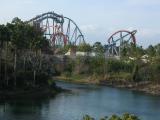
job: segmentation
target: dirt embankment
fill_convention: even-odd
[[[138,91],[154,95],[156,95],[160,96],[160,84],[153,83],[151,82],[140,82],[138,83],[132,82],[116,81],[108,81],[100,80],[99,84],[101,85],[112,86],[112,87],[125,88],[136,91]]]

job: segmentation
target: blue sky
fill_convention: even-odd
[[[136,35],[138,44],[145,47],[151,44],[156,45],[154,44],[160,43],[160,0],[0,0],[0,23],[3,24],[3,23],[10,22],[13,18],[17,16],[23,20],[27,20],[39,14],[50,11],[54,11],[59,14],[62,14],[74,20],[78,25],[84,34],[87,42],[92,43],[99,41],[106,45],[107,41],[107,38],[114,32],[121,29],[138,30],[138,32]]]

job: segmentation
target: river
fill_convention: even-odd
[[[64,92],[59,94],[53,98],[49,98],[44,100],[20,100],[12,101],[0,104],[0,120],[81,120],[84,115],[88,114],[96,118],[100,118],[104,116],[109,116],[114,113],[119,114],[117,115],[127,112],[138,115],[143,120],[160,120],[160,97],[154,96],[149,95],[138,92],[122,89],[112,88],[104,86],[88,85],[79,85],[70,83],[58,82],[57,81],[57,85],[63,88],[71,90],[70,92]]]

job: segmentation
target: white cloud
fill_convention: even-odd
[[[144,47],[148,47],[150,44],[154,45],[160,43],[160,29],[146,28],[140,28],[142,29],[138,29],[138,31],[136,35],[137,41],[138,44],[144,46]]]
[[[36,1],[34,0],[15,0],[13,1],[7,0],[3,1],[0,3],[6,5],[14,5],[12,6],[18,5],[25,5],[32,4]],[[8,4],[8,3],[9,3],[10,4]],[[19,6],[17,6],[17,7],[18,7]]]
[[[97,31],[98,27],[95,25],[90,25],[92,24],[88,25],[83,25],[79,28],[85,33],[95,33]]]
[[[127,4],[132,5],[160,5],[160,0],[127,0]]]
[[[154,29],[146,28],[142,28],[144,29],[139,29],[138,31],[140,36],[141,35],[143,37],[147,37],[152,38],[150,37],[160,36],[160,29]]]

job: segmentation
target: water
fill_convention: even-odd
[[[57,82],[57,85],[71,90],[71,92],[68,92],[62,93],[53,98],[49,99],[50,98],[43,100],[32,100],[14,101],[0,104],[0,120],[81,120],[82,116],[86,114],[88,114],[96,118],[99,118],[105,116],[109,116],[114,113],[119,114],[121,114],[127,112],[135,114],[139,116],[143,120],[160,120],[160,97],[152,96],[143,94],[138,92],[128,91],[128,90],[112,88],[103,86],[89,85],[80,85],[72,84],[61,82]]]

